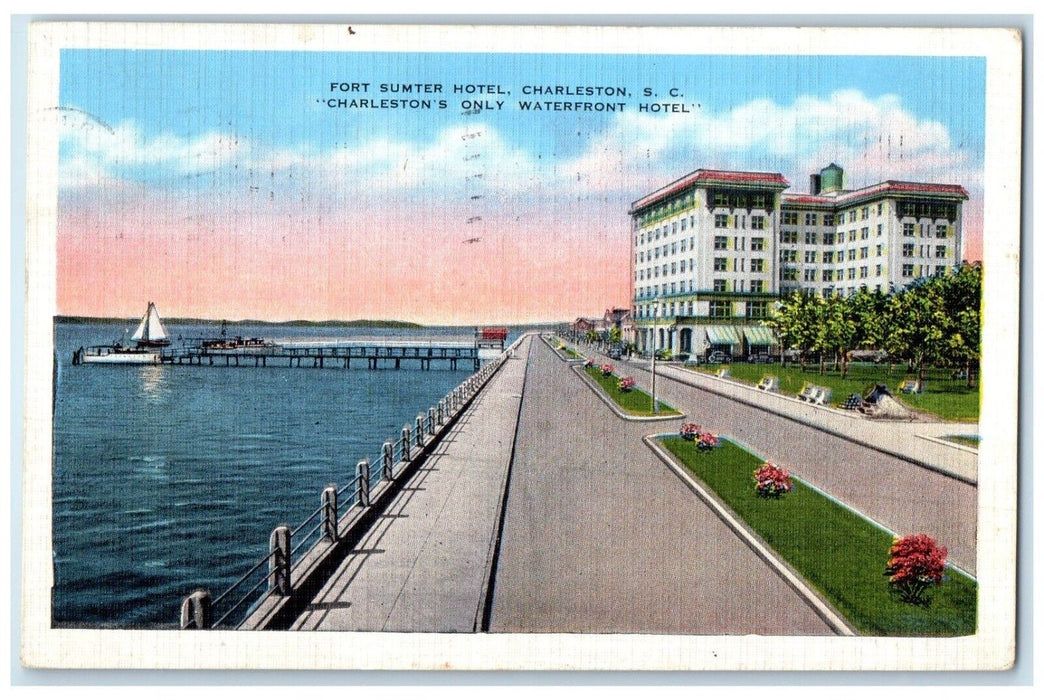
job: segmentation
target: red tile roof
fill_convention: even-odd
[[[751,172],[715,170],[697,170],[670,184],[632,203],[630,214],[661,200],[668,198],[677,193],[698,183],[712,184],[717,183],[750,185],[771,188],[784,189],[789,186],[789,182],[779,173]]]
[[[969,194],[962,185],[948,184],[922,183],[890,180],[856,190],[836,193],[836,196],[814,195],[806,193],[783,193],[783,200],[788,204],[800,204],[849,205],[856,201],[893,194],[918,195],[947,195],[964,199],[969,199]]]

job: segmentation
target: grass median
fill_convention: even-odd
[[[839,370],[828,369],[823,375],[819,373],[818,365],[802,371],[799,365],[733,363],[730,367],[730,378],[756,385],[766,375],[778,376],[780,383],[780,394],[798,395],[806,382],[832,388],[832,404],[841,405],[850,394],[865,395],[868,388],[877,383],[885,384],[897,399],[913,409],[932,414],[945,420],[964,421],[977,421],[979,417],[979,389],[967,387],[964,379],[952,379],[946,372],[929,375],[924,392],[917,394],[900,394],[898,388],[900,382],[915,375],[899,365],[891,371],[887,365],[852,364],[846,377],[842,379]],[[718,365],[698,370],[711,374],[718,372]]]
[[[597,365],[583,368],[585,372],[594,380],[613,401],[625,411],[635,416],[663,416],[682,415],[679,411],[661,401],[657,413],[652,413],[652,398],[650,394],[636,387],[628,391],[621,391],[618,385],[620,378],[615,375],[604,376]]]
[[[680,437],[665,437],[661,443],[839,611],[861,633],[873,635],[908,636],[957,636],[974,634],[976,627],[977,583],[971,578],[949,566],[944,582],[933,589],[928,607],[904,603],[891,591],[884,574],[893,536],[858,514],[793,478],[794,489],[779,499],[760,498],[754,490],[753,473],[764,461],[728,440],[710,452],[700,452],[694,443]]]

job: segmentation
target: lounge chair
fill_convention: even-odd
[[[719,378],[728,378],[731,376],[731,372],[730,368],[720,368],[715,375]]]
[[[824,406],[829,404],[832,394],[832,389],[825,387],[815,387],[816,391],[814,395],[810,400],[813,404]]]
[[[916,379],[907,378],[900,384],[898,389],[900,393],[921,393],[921,382]]]
[[[815,394],[816,386],[811,384],[806,383],[803,387],[801,391],[797,396],[798,399],[804,401],[810,401]]]

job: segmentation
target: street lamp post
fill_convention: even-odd
[[[654,414],[658,413],[658,403],[656,395],[656,362],[658,350],[657,346],[658,342],[657,331],[657,321],[659,314],[661,301],[658,297],[654,302],[652,331],[653,329],[652,346],[652,354],[651,373],[652,377],[651,384],[652,412]]]

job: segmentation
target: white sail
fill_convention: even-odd
[[[132,336],[132,340],[139,341],[159,341],[167,339],[167,332],[162,323],[154,303],[149,302],[149,306],[138,327]]]

